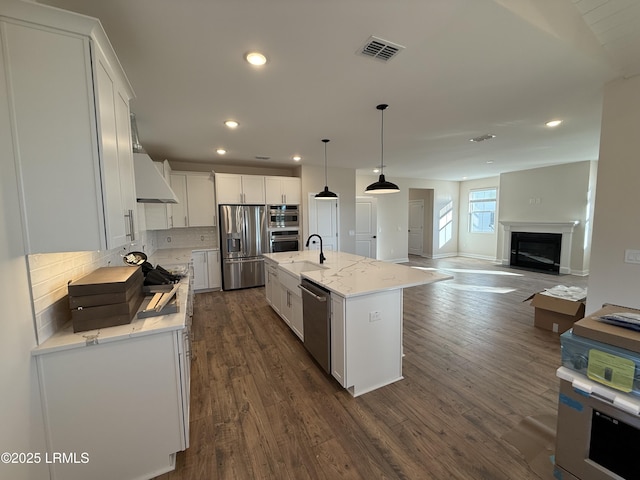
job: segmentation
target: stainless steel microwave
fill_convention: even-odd
[[[269,205],[268,210],[268,224],[269,228],[284,228],[299,227],[299,209],[298,205]]]

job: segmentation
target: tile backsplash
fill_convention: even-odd
[[[140,241],[128,246],[106,251],[70,252],[28,255],[28,262],[31,280],[32,294],[36,324],[37,341],[40,345],[70,319],[70,313],[67,287],[68,283],[78,279],[100,267],[109,266],[124,266],[123,256],[131,251],[143,251],[149,255],[157,248],[153,232],[141,232]]]
[[[196,228],[181,228],[159,231],[140,231],[140,240],[128,246],[106,251],[71,252],[28,255],[28,262],[30,274],[38,344],[44,342],[66,323],[71,317],[68,301],[68,283],[78,279],[100,267],[124,265],[123,258],[129,251],[142,251],[150,255],[158,249],[190,249],[215,248],[218,244],[217,231],[216,227],[198,227]]]
[[[155,234],[155,244],[158,249],[179,248],[191,248],[195,249],[210,248],[217,248],[218,242],[217,228],[213,227],[193,227],[189,228],[177,228],[166,230],[147,232],[150,234]]]

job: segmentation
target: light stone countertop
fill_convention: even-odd
[[[177,313],[144,318],[133,317],[132,323],[93,330],[74,333],[71,321],[64,325],[62,329],[57,332],[43,343],[32,350],[34,356],[49,353],[117,341],[135,337],[182,329],[186,326],[187,301],[190,277],[184,277],[181,281],[177,294],[178,309]],[[144,306],[144,301],[140,308]]]
[[[370,294],[382,291],[401,289],[449,279],[454,277],[435,271],[428,271],[342,252],[328,251],[324,252],[326,259],[321,268],[317,270],[303,271],[298,274],[302,277],[306,278],[345,298]],[[298,273],[291,264],[299,262],[310,262],[320,267],[319,260],[319,250],[305,250],[301,251],[266,254],[262,256],[277,263],[279,267],[297,275]]]

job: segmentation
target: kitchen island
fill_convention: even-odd
[[[267,270],[266,279],[266,296],[272,307],[304,342],[304,320],[302,316],[302,302],[293,297],[301,295],[295,287],[295,281],[305,278],[331,292],[330,335],[330,369],[333,377],[355,397],[402,379],[402,349],[403,289],[453,278],[448,275],[375,260],[370,258],[339,252],[330,251],[325,253],[326,260],[320,265],[318,250],[265,254]]]

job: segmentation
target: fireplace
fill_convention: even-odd
[[[554,233],[511,232],[511,246],[510,265],[515,267],[557,274],[560,272],[560,266],[562,239],[562,234]]]
[[[504,238],[502,248],[501,264],[506,265],[511,265],[511,255],[512,249],[511,245],[513,233],[548,234],[558,234],[561,238],[559,269],[559,274],[571,274],[571,257],[574,229],[579,223],[579,221],[562,222],[542,222],[520,221],[509,221],[501,220],[499,223],[504,227]],[[557,262],[554,257],[554,263],[559,263]]]

